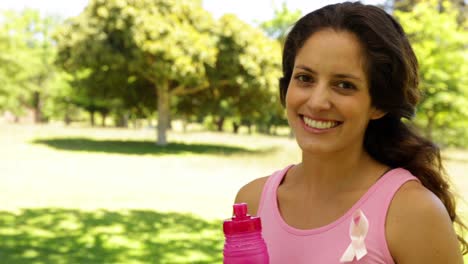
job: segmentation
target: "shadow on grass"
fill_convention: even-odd
[[[273,150],[252,150],[240,147],[223,145],[201,144],[177,143],[170,143],[165,146],[157,146],[154,141],[108,140],[100,140],[85,138],[52,138],[50,139],[37,139],[31,142],[34,144],[42,144],[60,150],[73,151],[98,152],[124,154],[147,155],[181,154],[214,154],[221,155],[244,154],[258,154]]]
[[[173,213],[160,213],[152,211],[141,211],[137,210],[123,211],[84,211],[64,209],[27,209],[19,213],[5,212],[0,212],[0,255],[1,263],[18,264],[33,263],[37,264],[72,263],[100,264],[109,263],[222,263],[222,256],[223,236],[220,222],[211,222],[188,215]]]

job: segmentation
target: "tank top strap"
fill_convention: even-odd
[[[412,174],[407,170],[403,168],[395,168],[386,173],[383,177],[387,178],[383,181],[382,181],[379,188],[383,189],[388,190],[388,193],[392,198],[394,195],[404,183],[414,180],[419,182],[419,179]]]
[[[372,187],[373,191],[366,194],[366,196],[371,196],[373,199],[366,199],[366,206],[375,206],[372,211],[377,212],[384,210],[383,212],[386,213],[395,195],[398,191],[406,182],[411,181],[419,181],[419,179],[413,175],[408,170],[401,168],[396,168],[389,171],[382,176]],[[376,210],[380,208],[383,210]]]
[[[289,165],[283,169],[276,171],[269,176],[263,188],[257,212],[257,215],[261,215],[260,214],[266,206],[270,209],[275,209],[273,208],[276,204],[276,190],[287,172],[294,164],[290,164],[292,165]],[[269,210],[267,211],[271,211],[273,210]]]
[[[368,216],[370,220],[374,225],[373,232],[375,232],[375,237],[383,255],[387,262],[385,263],[394,263],[387,244],[385,227],[388,211],[392,201],[399,189],[406,183],[410,181],[420,181],[407,170],[402,168],[396,168],[389,171],[380,178],[375,184],[373,192],[369,193],[368,199],[366,199],[361,208]]]

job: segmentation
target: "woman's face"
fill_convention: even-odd
[[[369,85],[364,69],[365,59],[363,49],[358,39],[354,34],[344,31],[335,31],[331,29],[325,29],[315,33],[308,38],[303,46],[297,53],[291,80],[288,87],[286,98],[286,105],[288,122],[294,131],[299,145],[304,152],[318,153],[333,152],[349,149],[362,148],[364,134],[369,120],[380,118],[383,114],[371,106],[371,99],[369,93]]]

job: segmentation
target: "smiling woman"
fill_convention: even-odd
[[[312,152],[316,151],[329,153],[345,148],[355,148],[363,143],[365,128],[370,119],[376,119],[382,117],[383,113],[372,106],[364,65],[364,53],[357,37],[351,33],[344,31],[338,32],[331,29],[327,29],[315,33],[313,37],[309,38],[297,54],[293,71],[286,98],[286,106],[289,123],[294,131],[299,145],[303,151]]]
[[[439,150],[434,143],[420,136],[410,125],[419,99],[417,60],[402,28],[396,20],[379,8],[359,3],[344,3],[324,7],[306,15],[296,23],[287,37],[283,53],[283,76],[280,80],[280,92],[282,103],[286,107],[288,121],[295,134],[297,142],[302,151],[302,161],[247,184],[238,193],[235,201],[249,203],[249,214],[261,216],[264,236],[270,255],[270,263],[342,263],[358,261],[362,263],[463,263],[460,244],[466,253],[468,243],[455,233],[453,224],[457,223],[464,229],[455,209],[454,199],[441,163]]]

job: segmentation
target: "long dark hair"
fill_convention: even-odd
[[[420,97],[417,59],[414,53],[401,25],[390,15],[378,7],[356,3],[347,2],[327,6],[312,12],[298,20],[286,38],[282,62],[283,76],[280,80],[280,95],[281,101],[284,107],[286,94],[293,70],[296,55],[298,51],[312,34],[324,28],[330,28],[354,33],[360,40],[366,54],[366,72],[370,85],[370,95],[373,106],[385,112],[385,116],[379,119],[370,121],[365,133],[364,142],[364,149],[376,160],[391,167],[401,167],[407,169],[420,180],[422,184],[436,195],[444,204],[453,223],[458,224],[462,231],[467,229],[457,214],[454,196],[450,189],[449,181],[442,164],[439,148],[431,141],[423,137],[412,127],[411,120],[415,114],[415,109]],[[457,235],[464,255],[468,252],[468,245],[461,235]]]

